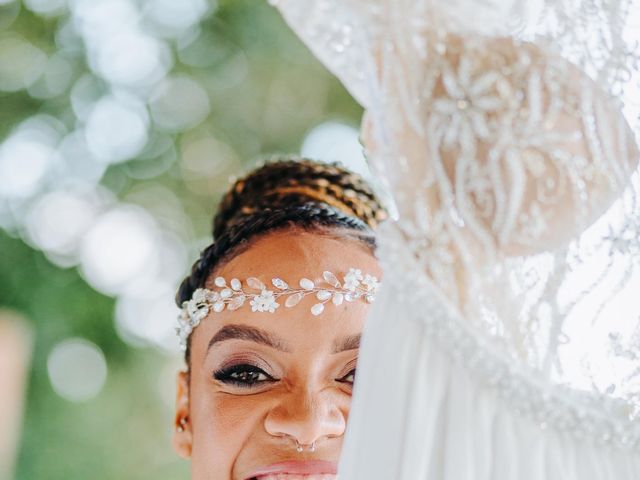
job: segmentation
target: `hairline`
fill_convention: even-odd
[[[205,284],[217,273],[234,259],[244,253],[259,241],[275,234],[286,232],[294,233],[299,232],[305,232],[319,235],[328,238],[339,240],[349,240],[367,247],[372,256],[375,252],[374,245],[367,241],[367,237],[375,238],[374,234],[368,235],[366,230],[358,230],[351,228],[339,226],[313,225],[306,226],[295,224],[286,224],[257,233],[242,241],[228,250],[209,272],[205,280]],[[364,233],[360,236],[356,233]]]

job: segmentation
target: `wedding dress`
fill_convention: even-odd
[[[640,480],[640,221],[638,156],[640,85],[640,7],[624,0],[280,0],[274,2],[290,25],[366,109],[363,135],[373,168],[394,196],[399,218],[380,227],[381,259],[385,273],[382,289],[365,330],[350,421],[339,471],[342,480],[556,480]]]

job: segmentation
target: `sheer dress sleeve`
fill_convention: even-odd
[[[342,470],[343,478],[544,479],[640,479],[640,299],[640,223],[638,157],[640,7],[628,2],[556,1],[321,0],[306,2],[280,0],[277,5],[290,25],[366,109],[363,135],[370,162],[393,196],[400,216],[379,231],[385,278],[382,301],[377,303],[365,333],[351,423]]]

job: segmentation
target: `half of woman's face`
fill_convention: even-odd
[[[330,302],[319,316],[311,315],[311,307],[319,301],[311,294],[291,309],[282,305],[273,313],[252,311],[248,304],[235,311],[212,313],[195,329],[191,341],[191,366],[190,379],[184,372],[179,375],[176,419],[189,418],[184,432],[176,432],[174,444],[181,455],[191,456],[193,480],[299,479],[314,480],[334,477],[348,417],[360,337],[369,305],[363,299],[335,305]],[[295,231],[283,231],[261,238],[219,270],[216,275],[227,279],[257,277],[269,286],[272,278],[279,277],[296,287],[302,277],[321,282],[323,271],[330,271],[340,278],[352,267],[380,278],[381,272],[375,259],[365,246],[348,239],[340,240],[317,234]]]

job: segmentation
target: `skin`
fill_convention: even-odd
[[[284,308],[284,299],[279,300],[280,306],[274,313],[252,312],[248,303],[238,310],[211,314],[193,331],[191,347],[191,373],[178,373],[177,390],[176,427],[182,418],[188,419],[183,432],[176,430],[173,446],[182,457],[191,458],[193,480],[246,480],[258,469],[282,461],[338,461],[349,413],[360,335],[370,306],[363,299],[337,306],[329,302],[320,316],[311,315],[310,308],[318,300],[309,295],[293,308]],[[320,282],[323,271],[329,270],[341,279],[351,266],[381,279],[381,269],[368,247],[354,240],[288,229],[261,237],[243,252],[221,267],[210,279],[209,289],[215,277],[246,279],[255,276],[268,285],[273,277],[280,277],[293,286],[304,277]],[[247,388],[226,383],[214,377],[216,371],[241,364],[250,364],[259,368],[250,373],[262,380]],[[248,328],[258,329],[279,343],[280,349],[246,338],[228,338],[208,347],[211,339],[222,332],[230,332]],[[317,444],[316,452],[296,452],[296,441],[303,445]]]
[[[3,392],[0,396],[0,478],[12,478],[12,470],[19,446],[20,426],[24,405],[25,392],[31,354],[32,333],[28,328],[27,322],[13,313],[5,310],[0,310],[0,392]]]

